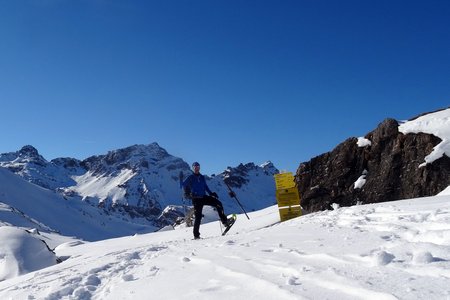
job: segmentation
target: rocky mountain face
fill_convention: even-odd
[[[87,201],[80,201],[80,197],[68,197],[51,190],[40,187],[25,180],[5,168],[0,168],[0,226],[12,226],[28,228],[34,228],[42,232],[51,233],[59,233],[63,235],[81,238],[85,240],[92,241],[144,233],[153,232],[159,228],[154,223],[144,218],[133,218],[104,209],[100,208],[96,205]]]
[[[6,168],[30,182],[48,189],[54,190],[60,187],[64,187],[73,185],[77,183],[71,178],[71,176],[83,174],[87,170],[82,166],[80,161],[72,158],[59,158],[49,162],[41,156],[33,146],[28,145],[16,152],[6,153],[0,154],[0,167]]]
[[[430,154],[435,146],[442,142],[440,138],[431,134],[419,133],[404,134],[399,131],[399,123],[392,119],[386,119],[373,131],[367,134],[364,139],[350,138],[339,145],[332,151],[316,157],[307,162],[301,163],[296,173],[296,182],[302,199],[301,203],[303,208],[308,212],[330,209],[332,204],[336,203],[342,206],[350,206],[359,203],[364,204],[435,195],[450,186],[450,159],[446,154],[429,164],[422,165],[426,156]]]
[[[261,165],[257,165],[253,163],[241,164],[236,167],[229,167],[223,172],[218,175],[208,179],[208,184],[211,189],[218,191],[219,198],[225,200],[224,205],[226,211],[241,212],[235,201],[228,197],[228,189],[224,183],[228,184],[237,194],[242,203],[243,207],[248,211],[255,211],[276,204],[274,175],[280,172],[271,162],[267,162]]]
[[[58,158],[51,161],[45,160],[33,146],[26,146],[16,152],[0,154],[0,167],[5,168],[29,181],[44,188],[52,190],[68,198],[86,202],[110,214],[121,215],[131,220],[144,218],[158,226],[166,225],[173,222],[175,218],[181,216],[190,204],[187,200],[182,198],[182,192],[179,185],[179,173],[190,174],[190,166],[180,158],[174,157],[156,143],[148,145],[136,145],[121,149],[111,151],[104,155],[93,156],[81,161],[71,158]],[[223,183],[224,178],[241,196],[245,208],[251,211],[263,208],[275,203],[274,181],[273,177],[278,171],[270,162],[260,166],[251,163],[239,166],[235,168],[228,167],[223,173],[207,178],[207,182],[211,189],[217,192],[227,212],[238,212],[238,206],[228,197],[227,188]]]
[[[156,143],[148,145],[136,145],[108,152],[106,155],[94,156],[82,161],[81,165],[88,171],[80,176],[75,176],[76,185],[63,189],[64,193],[72,195],[74,194],[98,203],[100,207],[113,211],[117,210],[122,211],[132,216],[142,216],[154,219],[161,214],[166,206],[179,204],[180,192],[178,175],[180,171],[188,172],[190,166],[181,159],[170,155]]]

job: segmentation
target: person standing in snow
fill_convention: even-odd
[[[200,232],[199,232],[202,216],[203,205],[213,206],[217,211],[221,221],[224,226],[228,226],[229,222],[224,212],[223,206],[221,202],[219,201],[217,193],[211,191],[207,185],[205,178],[200,172],[200,165],[197,161],[192,164],[192,168],[194,173],[188,177],[183,181],[182,186],[186,197],[192,199],[193,204],[194,208],[194,214],[195,218],[193,230],[194,238],[199,240],[200,236]]]

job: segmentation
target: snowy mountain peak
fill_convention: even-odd
[[[241,163],[236,167],[228,167],[222,174],[223,177],[228,184],[233,187],[239,188],[248,183],[251,178],[256,176],[256,177],[263,174],[267,176],[271,177],[280,171],[269,161],[259,166],[252,162],[245,164]]]
[[[170,156],[165,149],[161,147],[156,143],[153,143],[148,145],[135,145],[131,146],[121,149],[110,151],[108,153],[105,157],[105,161],[110,164],[126,161],[134,161],[139,160],[143,158],[149,159],[160,160]]]
[[[0,162],[7,161],[13,161],[17,163],[34,163],[42,165],[42,164],[46,164],[47,162],[39,153],[37,149],[30,145],[24,145],[19,151],[7,153],[0,154]]]
[[[93,156],[88,158],[82,163],[85,168],[92,171],[93,175],[98,175],[107,173],[110,174],[115,173],[119,170],[127,169],[134,170],[142,169],[143,168],[148,169],[162,161],[176,158],[172,156],[163,148],[156,143],[153,143],[148,145],[135,145],[128,147],[111,151],[110,151],[105,155]],[[189,168],[187,164],[184,165]]]
[[[268,172],[274,175],[278,173],[279,173],[279,171],[274,165],[271,161],[267,161],[259,166]]]
[[[75,183],[71,178],[71,176],[80,174],[86,172],[78,160],[70,158],[61,158],[55,159],[49,162],[42,156],[39,153],[37,149],[30,145],[26,145],[16,152],[13,152],[0,154],[0,166],[8,169],[14,173],[22,177],[28,181],[48,189],[54,190],[61,187],[69,186]]]
[[[25,157],[37,158],[40,157],[40,156],[37,149],[30,145],[25,145],[27,146],[22,147],[22,149],[18,152],[20,156]]]

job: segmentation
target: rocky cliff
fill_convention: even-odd
[[[336,203],[342,206],[350,206],[359,203],[364,204],[435,195],[450,186],[450,157],[444,153],[437,159],[430,163],[424,163],[425,159],[437,145],[443,142],[442,138],[426,133],[411,133],[405,134],[399,131],[399,123],[393,119],[386,119],[373,131],[369,133],[363,138],[350,138],[339,145],[332,151],[316,157],[307,162],[301,163],[296,173],[296,182],[302,198],[301,203],[304,209],[309,212],[330,209],[332,204]],[[442,121],[442,126],[449,126],[448,117]]]

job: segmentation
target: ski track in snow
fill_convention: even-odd
[[[0,298],[5,299],[186,299],[393,299],[449,299],[450,263],[450,197],[446,197],[447,201],[435,206],[431,200],[422,203],[416,198],[416,205],[410,205],[406,202],[390,203],[344,208],[309,215],[282,223],[273,222],[278,211],[274,208],[251,214],[254,226],[240,215],[236,224],[226,237],[218,236],[218,223],[204,224],[201,229],[207,238],[196,241],[190,239],[191,229],[181,229],[166,233],[144,235],[82,245],[67,250],[71,257],[61,264],[0,283]]]

